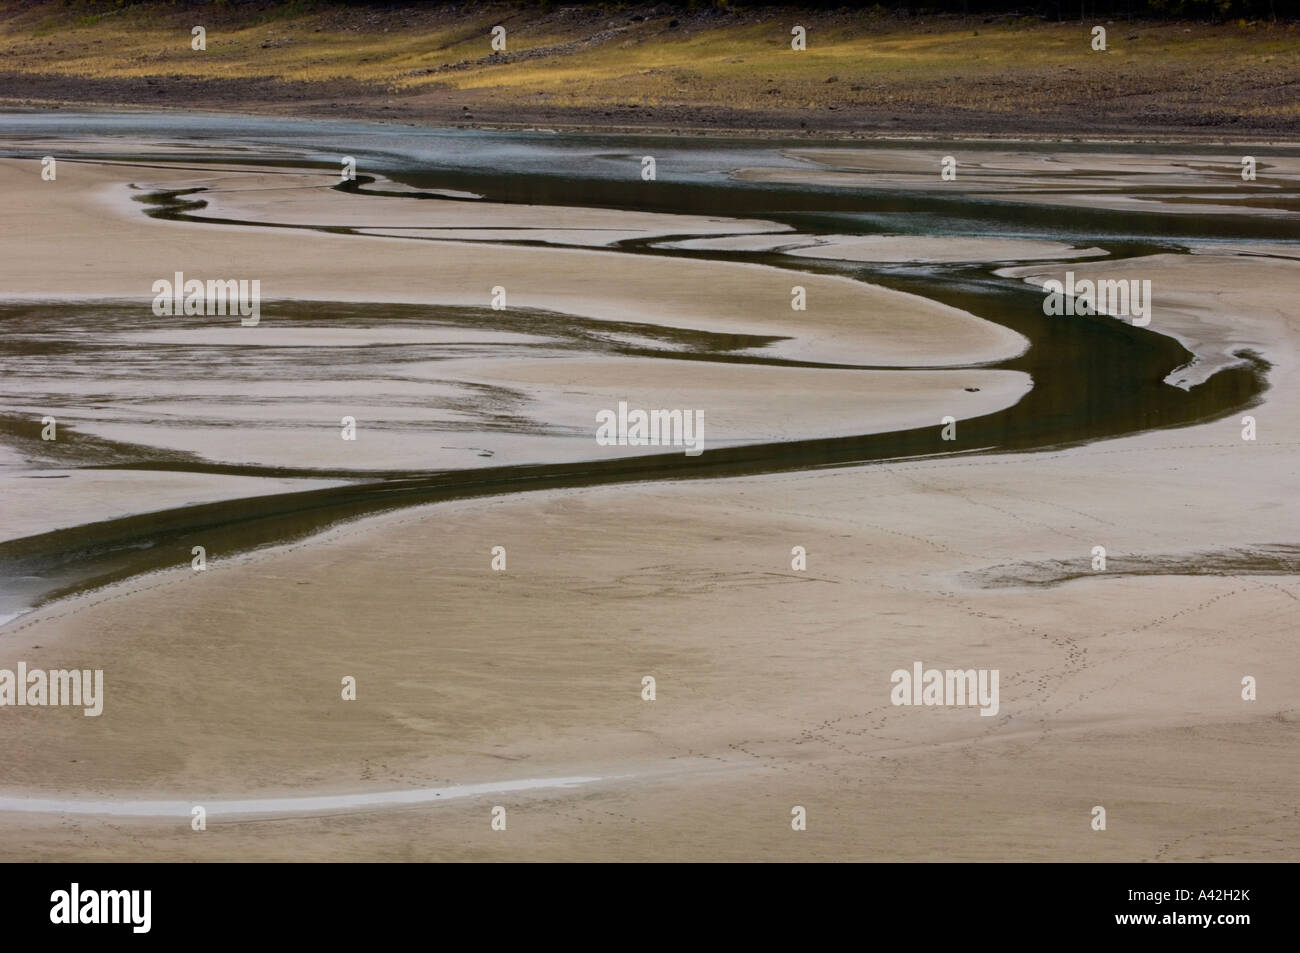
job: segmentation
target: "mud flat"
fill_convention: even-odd
[[[202,836],[177,821],[12,814],[0,823],[6,857],[527,858],[1296,859],[1297,823],[1285,797],[1296,769],[1293,682],[1300,674],[1288,627],[1300,589],[1294,576],[1237,571],[1221,576],[1101,574],[1049,588],[977,585],[969,574],[1019,561],[1053,559],[1087,570],[1094,545],[1141,563],[1144,553],[1237,551],[1276,541],[1295,525],[1295,362],[1277,363],[1255,443],[1243,442],[1235,419],[1051,453],[946,459],[740,479],[559,491],[411,509],[350,525],[292,547],[249,554],[200,575],[181,568],[52,605],[4,629],[5,642],[31,664],[104,667],[106,707],[99,719],[40,709],[6,711],[5,744],[14,755],[5,793],[25,796],[181,800],[270,798],[577,776],[608,779],[580,789],[507,793],[389,811],[214,822]],[[889,673],[913,662],[1001,670],[1000,712],[891,706]],[[488,810],[501,803],[511,815],[508,840],[489,840]],[[789,831],[790,808],[809,809],[807,837]],[[1088,829],[1094,804],[1109,810],[1108,835]],[[491,571],[489,550],[499,544],[510,554],[506,572]],[[1241,701],[1242,676],[1260,678],[1259,701]],[[357,678],[357,702],[339,700],[342,676]],[[807,547],[808,571],[791,571],[792,546]],[[641,700],[643,676],[656,677],[656,701]]]
[[[1042,240],[981,237],[894,235],[862,236],[759,234],[695,239],[664,244],[665,246],[696,250],[749,251],[777,251],[797,257],[864,262],[990,262],[1043,259],[1060,260],[1105,256],[1108,252],[1097,247],[1081,249],[1066,243]]]
[[[1026,342],[1007,329],[924,299],[833,276],[809,275],[803,281],[816,306],[794,318],[791,311],[791,275],[780,269],[715,261],[683,262],[605,252],[449,242],[429,243],[294,230],[291,243],[285,231],[272,228],[260,233],[225,225],[196,229],[192,224],[142,218],[132,200],[168,181],[181,190],[191,187],[192,171],[139,170],[102,163],[65,163],[58,182],[40,191],[39,162],[2,160],[12,214],[44,222],[42,236],[14,237],[5,249],[10,276],[7,298],[137,298],[145,305],[153,298],[152,283],[177,271],[201,278],[219,261],[225,275],[258,277],[266,299],[379,301],[464,306],[488,306],[495,286],[519,289],[507,301],[514,306],[557,311],[601,320],[642,323],[717,332],[777,335],[790,338],[768,348],[769,355],[800,360],[892,366],[942,366],[993,361],[1019,354]],[[148,181],[149,189],[131,189],[136,179]],[[59,261],[79,263],[75,270],[59,267]],[[103,234],[114,234],[115,242],[104,245]],[[262,173],[249,173],[248,189]]]
[[[1023,454],[982,454],[977,419],[958,424],[953,456],[739,477],[560,489],[399,509],[282,545],[217,560],[203,573],[180,566],[51,603],[0,629],[5,662],[104,670],[104,714],[33,707],[0,711],[8,767],[0,797],[51,801],[54,813],[0,810],[0,854],[9,859],[845,859],[1300,860],[1300,822],[1290,804],[1298,764],[1294,686],[1300,674],[1291,632],[1300,583],[1274,556],[1295,541],[1300,318],[1284,303],[1300,291],[1300,261],[1221,255],[1162,255],[1068,267],[1135,269],[1156,288],[1179,289],[1177,330],[1254,349],[1271,365],[1251,442],[1236,415],[1074,447]],[[134,219],[124,213],[122,169],[80,167],[103,202],[38,203],[27,180],[2,180],[37,229],[10,245],[17,293],[134,297],[154,277],[220,260],[236,271],[261,267],[300,296],[354,294],[415,303],[463,304],[470,296],[417,280],[435,247],[459,282],[482,286],[509,264],[529,283],[580,261],[594,291],[579,310],[613,321],[625,308],[703,332],[794,333],[785,353],[832,353],[868,364],[935,366],[1017,355],[1021,336],[961,311],[845,278],[800,274],[810,291],[839,303],[791,326],[788,272],[720,262],[622,261],[614,253],[326,235]],[[894,707],[890,674],[919,660],[928,666],[1000,670],[1000,709]],[[216,816],[203,834],[177,818],[56,813],[63,801],[263,804],[258,819]],[[1051,586],[1006,584],[1014,566],[1080,567],[1080,576]],[[482,379],[536,387],[543,370],[494,357]],[[409,790],[407,805],[370,809],[357,797]],[[426,790],[469,785],[485,792],[429,804]],[[345,798],[326,816],[281,798]],[[545,383],[563,389],[579,369],[569,357]],[[1224,568],[1221,576],[1179,572],[1198,557]],[[489,811],[500,803],[510,814],[508,832],[491,831]],[[560,790],[528,786],[537,779],[597,779]],[[89,236],[108,227],[117,240],[97,258]],[[1113,570],[1091,570],[1094,546],[1116,556]],[[808,831],[790,830],[792,806],[808,809]],[[1108,809],[1108,831],[1090,830],[1092,807]],[[598,375],[582,379],[600,400],[613,385]],[[1258,701],[1242,700],[1242,677],[1258,678]],[[672,273],[672,294],[637,299]],[[356,679],[356,701],[341,700],[343,678]],[[50,263],[55,247],[85,269]],[[793,547],[806,549],[807,569],[792,569]],[[495,546],[509,554],[503,572],[490,565]],[[644,677],[656,679],[656,699],[642,700]],[[741,296],[710,305],[720,286]]]
[[[994,201],[1180,215],[1227,214],[1288,218],[1296,211],[1295,191],[1300,180],[1300,158],[1290,155],[1256,156],[1255,179],[1243,181],[1242,149],[1226,149],[1220,153],[1109,153],[1061,150],[1020,151],[1014,148],[995,150],[972,144],[948,147],[956,164],[951,180],[940,179],[944,151],[879,146],[791,149],[785,155],[809,163],[806,169],[754,167],[736,170],[737,178],[750,181],[846,188],[944,190]]]
[[[1015,356],[1027,346],[1022,335],[956,308],[860,281],[731,262],[673,260],[615,252],[500,244],[510,238],[604,244],[634,237],[781,229],[777,223],[717,217],[504,205],[443,196],[436,200],[376,194],[352,194],[336,189],[338,174],[293,169],[77,160],[76,150],[121,152],[121,141],[63,143],[57,180],[42,182],[39,161],[0,160],[0,187],[14,215],[36,226],[8,240],[4,296],[8,302],[66,301],[64,317],[16,311],[5,322],[13,341],[6,428],[32,438],[24,446],[44,461],[40,473],[15,458],[1,476],[13,508],[0,525],[6,539],[185,502],[207,502],[248,492],[243,477],[179,472],[194,462],[279,472],[267,492],[327,486],[382,471],[426,472],[492,464],[543,464],[589,456],[595,412],[622,396],[654,403],[711,402],[710,437],[716,445],[905,428],[947,413],[966,420],[1013,404],[1028,388],[1026,375],[968,367]],[[158,318],[150,309],[153,282],[177,273],[210,278],[216,261],[223,278],[258,278],[270,312],[256,328],[229,318]],[[574,349],[595,339],[656,347],[664,357],[706,346],[740,356],[905,368],[966,368],[932,376],[913,370],[818,371],[806,368],[612,358],[574,360]],[[203,215],[244,225],[159,220],[138,199],[169,189],[206,202]],[[313,302],[391,302],[440,309],[380,326],[372,316],[320,314]],[[35,443],[33,427],[49,413],[87,450],[79,456],[64,445]],[[149,458],[172,469],[127,480],[74,467],[119,464]],[[505,289],[515,323],[498,328],[482,325],[496,286]],[[413,241],[485,223],[494,242]],[[339,419],[356,415],[366,438],[358,445],[337,440]],[[814,302],[806,312],[791,311],[791,286],[798,281]],[[108,353],[133,356],[110,375],[98,359]],[[357,232],[388,226],[405,237],[371,237]]]

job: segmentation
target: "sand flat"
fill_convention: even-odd
[[[858,236],[840,235],[783,235],[779,233],[692,239],[667,243],[663,246],[697,250],[758,251],[777,251],[791,256],[846,261],[896,263],[911,262],[996,262],[1044,259],[1057,260],[1105,256],[1107,252],[1100,247],[1079,248],[1068,243],[1034,239],[963,236],[883,235]]]
[[[0,517],[0,542],[138,512],[212,502],[239,497],[340,485],[346,481],[336,480],[253,477],[191,473],[44,468],[30,469],[17,466],[0,469],[0,491],[6,502]]]
[[[288,805],[257,822],[231,818],[195,834],[184,820],[0,813],[0,853],[11,859],[539,859],[1300,860],[1300,822],[1291,806],[1297,755],[1293,686],[1300,675],[1291,632],[1300,580],[1243,570],[1205,576],[1099,573],[1058,585],[990,587],[979,581],[1000,567],[1044,560],[1088,566],[1094,545],[1138,560],[1295,542],[1300,319],[1287,303],[1300,263],[1278,259],[1167,255],[1079,266],[1151,279],[1157,295],[1153,328],[1171,314],[1205,341],[1246,341],[1272,363],[1254,442],[1242,441],[1237,415],[1178,430],[1154,431],[1065,451],[923,460],[718,481],[685,481],[540,492],[411,508],[345,525],[297,543],[213,561],[205,574],[180,567],[58,602],[0,628],[5,663],[104,668],[105,714],[30,708],[0,711],[0,742],[10,754],[0,795],[186,801],[322,796],[484,784],[495,792],[438,803],[309,817]],[[263,253],[290,283],[307,273],[306,252],[271,252],[283,235],[129,220],[113,197],[96,211],[121,231],[118,265],[135,266],[181,236],[203,255]],[[30,244],[88,265],[85,278],[17,246],[14,287],[33,295],[111,287],[119,278],[69,236],[92,226],[70,211],[39,216]],[[998,668],[1002,676],[1000,713],[892,706],[889,673],[917,661],[940,668]],[[584,387],[601,398],[621,384],[656,383],[649,370],[611,381],[559,362],[550,376],[521,363],[483,364],[484,377],[538,389]],[[571,790],[510,790],[530,778],[599,778]],[[320,236],[386,252],[422,243]],[[508,835],[489,831],[489,810],[503,802],[511,813]],[[1108,807],[1110,832],[1088,829],[1093,805]],[[789,830],[794,804],[809,809],[809,831]],[[1260,678],[1258,701],[1241,700],[1242,676]],[[343,675],[357,678],[357,701],[339,698]],[[791,569],[791,547],[807,548],[808,570]],[[489,568],[495,545],[509,552],[506,572]],[[657,678],[656,701],[641,700],[643,676]],[[570,255],[603,254],[540,249],[552,266]]]
[[[962,311],[911,295],[840,277],[804,274],[750,264],[676,260],[571,249],[529,248],[303,232],[269,228],[260,233],[245,227],[171,222],[144,218],[127,184],[137,178],[129,169],[108,165],[66,164],[56,183],[41,183],[38,161],[0,160],[8,208],[24,220],[44,222],[43,235],[14,236],[4,253],[5,291],[9,299],[130,298],[151,302],[153,282],[179,271],[193,277],[259,278],[264,302],[278,299],[401,302],[485,307],[495,287],[506,287],[510,304],[595,318],[733,333],[771,334],[790,338],[767,346],[763,353],[800,360],[887,366],[936,366],[989,362],[1017,355],[1027,344],[1020,335]],[[151,182],[185,183],[192,172],[148,170]],[[807,288],[808,311],[791,311],[793,285]],[[222,263],[221,276],[209,274],[213,261]],[[113,233],[111,244],[98,236]]]
[[[538,307],[598,320],[788,337],[758,349],[764,355],[887,366],[940,367],[1012,356],[1026,345],[1020,335],[950,307],[860,282],[748,265],[670,260],[615,253],[417,241],[154,220],[132,198],[153,189],[219,185],[252,206],[227,211],[253,215],[260,196],[280,215],[293,208],[305,222],[317,202],[327,203],[319,221],[336,221],[334,206],[377,205],[399,219],[411,205],[463,223],[484,211],[505,223],[509,212],[534,225],[554,217],[580,224],[611,220],[609,212],[350,196],[328,187],[329,175],[238,166],[165,168],[128,162],[62,161],[57,180],[43,183],[35,160],[0,160],[0,192],[15,219],[40,224],[8,238],[0,294],[13,301],[134,299],[149,330],[105,331],[101,343],[175,347],[180,361],[188,349],[330,347],[420,344],[476,349],[490,359],[512,346],[547,343],[548,335],[458,328],[329,328],[277,322],[275,299],[401,302],[487,307],[493,286],[506,286],[513,307]],[[534,373],[512,409],[534,418],[533,433],[513,433],[466,409],[465,377],[486,381],[472,358],[409,369],[418,382],[385,382],[380,391],[405,406],[417,385],[435,401],[428,413],[378,410],[357,385],[307,378],[226,387],[219,372],[156,392],[126,378],[29,381],[9,398],[9,410],[37,421],[53,408],[64,425],[96,437],[196,456],[210,462],[292,467],[437,469],[584,459],[593,456],[592,408],[557,396],[573,380]],[[695,362],[662,372],[681,395],[674,407],[718,401],[708,415],[712,441],[783,439],[808,431],[825,436],[888,430],[948,414],[963,418],[1008,405],[1024,392],[1021,377],[962,371],[950,378],[906,377],[892,394],[869,372],[844,390],[857,396],[844,408],[835,408],[834,390],[850,378],[836,375],[822,383],[812,371],[746,369]],[[247,481],[154,473],[147,494],[134,495],[120,480],[31,480],[21,459],[0,477],[7,495],[24,512],[0,525],[3,539],[179,503],[246,495]],[[264,299],[262,324],[246,329],[234,317],[214,317],[209,328],[180,327],[151,313],[152,283],[177,271],[195,277],[258,278]],[[740,227],[723,218],[631,215],[634,228],[707,231]],[[761,392],[777,398],[786,381],[801,381],[778,406],[759,401],[746,408],[737,381],[749,387],[760,374],[771,375]],[[338,440],[339,420],[356,415],[365,438],[363,448]],[[809,311],[792,312],[790,290],[796,282],[808,288]],[[413,441],[412,427],[451,428]],[[605,385],[600,400],[616,401],[614,389]],[[267,492],[301,487],[275,482]],[[37,495],[49,505],[32,511]],[[545,362],[557,374],[565,364]]]
[[[247,173],[236,176],[216,174],[194,180],[205,190],[197,196],[208,204],[196,214],[205,218],[225,218],[253,222],[358,228],[369,234],[507,241],[531,241],[602,246],[632,239],[670,235],[793,231],[789,226],[763,220],[576,207],[495,203],[486,201],[422,200],[371,193],[408,190],[380,175],[356,193],[337,190],[339,174],[318,172],[271,178]]]
[[[100,720],[52,710],[9,710],[0,732],[13,757],[5,794],[80,791],[84,797],[245,798],[578,776],[606,779],[581,790],[510,795],[510,842],[489,840],[487,813],[503,796],[332,817],[224,822],[197,836],[182,823],[86,821],[13,814],[0,818],[0,843],[10,858],[81,856],[406,859],[452,858],[1297,860],[1300,827],[1286,797],[1296,768],[1293,685],[1300,671],[1288,632],[1300,586],[1295,576],[1127,576],[1111,573],[1054,586],[984,589],[971,574],[1028,558],[1089,561],[1093,545],[1136,557],[1286,541],[1297,522],[1295,429],[1300,420],[1296,317],[1258,305],[1260,346],[1274,363],[1256,442],[1243,442],[1235,418],[1052,453],[917,461],[762,477],[557,491],[416,508],[351,524],[298,544],[220,561],[202,575],[179,569],[65,601],[0,630],[31,664],[102,665],[109,697]],[[1001,712],[891,706],[889,674],[918,660],[940,667],[1000,668]],[[1223,271],[1210,257],[1165,256],[1144,265],[1161,284],[1191,288]],[[1106,805],[1114,837],[1088,829],[1094,804]],[[807,838],[789,831],[791,804],[809,809]],[[1240,678],[1260,678],[1259,701],[1241,701]],[[339,700],[342,675],[358,678],[358,701]],[[507,572],[488,568],[492,545],[508,548]],[[808,571],[790,571],[791,546],[807,547]],[[657,700],[640,700],[644,674],[657,677]],[[1214,296],[1200,298],[1206,321],[1222,313]]]
[[[1193,155],[1128,154],[999,150],[950,144],[930,150],[910,148],[853,146],[788,150],[787,156],[809,162],[808,169],[753,167],[736,170],[737,179],[761,182],[889,190],[946,190],[1010,202],[1153,212],[1184,215],[1232,213],[1255,216],[1284,216],[1292,214],[1286,207],[1272,207],[1273,202],[1294,201],[1300,178],[1300,157],[1258,154],[1255,181],[1242,181],[1242,156],[1250,154],[1249,148],[1225,146],[1222,152]],[[955,178],[941,180],[941,160],[949,154],[957,161]],[[1209,195],[1206,189],[1223,190]]]
[[[1300,242],[1290,243],[1245,242],[1223,243],[1207,242],[1190,245],[1189,250],[1194,254],[1221,255],[1255,255],[1267,257],[1300,258]]]
[[[681,454],[680,447],[601,447],[596,444],[597,412],[626,401],[631,408],[697,410],[704,414],[706,448],[885,432],[932,425],[937,430],[946,415],[962,420],[995,412],[1016,403],[1032,386],[1026,373],[980,369],[941,371],[878,371],[832,370],[605,357],[543,360],[495,359],[450,360],[401,367],[408,382],[401,388],[386,383],[259,388],[256,398],[237,393],[216,396],[207,386],[201,402],[180,391],[167,400],[142,398],[126,401],[119,412],[67,412],[64,423],[108,440],[188,454],[213,462],[294,469],[341,469],[363,477],[367,471],[398,470],[420,471],[566,462],[659,453]],[[345,414],[357,421],[358,440],[340,440],[340,421]],[[483,387],[511,395],[509,406],[479,396]],[[59,488],[39,487],[56,502]]]

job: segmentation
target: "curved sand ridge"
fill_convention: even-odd
[[[204,188],[205,215],[351,227],[390,218],[406,226],[438,222],[450,227],[524,223],[514,238],[545,225],[556,242],[588,237],[675,235],[780,228],[775,223],[713,218],[359,195],[336,190],[337,173],[61,161],[55,182],[42,182],[37,161],[0,160],[4,205],[36,228],[12,235],[6,249],[4,295],[10,298],[77,300],[116,296],[139,301],[139,321],[104,318],[90,330],[11,324],[50,356],[33,366],[19,359],[7,377],[7,410],[32,421],[52,411],[76,433],[238,465],[349,470],[429,470],[577,460],[655,450],[594,446],[595,412],[625,398],[637,405],[704,409],[708,446],[878,432],[988,414],[1015,403],[1030,387],[1024,373],[983,369],[855,371],[604,356],[580,359],[557,349],[545,329],[525,333],[445,326],[331,327],[328,320],[276,320],[274,298],[487,306],[493,286],[504,286],[512,308],[544,307],[601,321],[787,337],[748,354],[921,369],[990,361],[1020,353],[1022,336],[936,302],[855,281],[766,267],[603,252],[326,234],[310,230],[158,221],[131,198],[152,189]],[[122,476],[113,470],[26,468],[16,458],[0,475],[11,508],[0,523],[0,538],[14,538],[165,505],[251,495],[248,478],[174,472]],[[243,329],[235,318],[155,318],[149,307],[152,282],[178,270],[192,278],[258,278],[265,303],[260,326]],[[310,375],[266,372],[310,348],[393,356],[374,345],[441,347],[436,360],[360,364],[349,357],[314,358]],[[100,355],[132,355],[122,369],[99,376],[83,372]],[[360,445],[338,440],[338,420],[354,414],[364,434]],[[328,484],[279,479],[263,483],[268,493]],[[791,311],[790,287],[807,288],[808,311]],[[513,423],[500,423],[502,400]],[[56,355],[82,348],[59,365]],[[610,337],[632,333],[622,324]]]
[[[253,223],[345,227],[360,230],[363,234],[482,241],[526,241],[568,245],[609,246],[622,241],[680,234],[702,235],[793,231],[787,225],[761,220],[614,209],[454,200],[446,190],[430,193],[444,196],[437,200],[417,198],[419,191],[375,174],[356,191],[337,189],[338,175],[319,171],[266,173],[263,169],[238,173],[196,174],[191,186],[205,190],[194,197],[208,203],[196,217],[233,219]],[[134,184],[143,189],[175,187],[151,181],[147,174]]]
[[[1228,213],[1280,217],[1290,216],[1300,184],[1300,156],[1256,155],[1256,180],[1242,181],[1242,156],[1251,149],[1225,146],[1220,153],[1160,155],[990,149],[951,143],[929,149],[853,146],[788,150],[787,156],[809,162],[808,169],[756,167],[737,170],[737,178],[760,182],[887,190],[954,191],[999,201],[1193,215]],[[946,153],[957,161],[955,179],[940,180],[940,162]]]
[[[948,414],[962,420],[998,411],[1020,399],[1031,387],[1027,373],[1002,370],[869,371],[778,367],[602,356],[574,358],[558,352],[546,358],[452,358],[399,364],[400,385],[376,379],[288,381],[275,387],[259,385],[254,399],[248,383],[235,378],[176,386],[166,395],[144,395],[139,387],[104,386],[95,395],[94,409],[75,406],[86,395],[62,391],[63,418],[80,432],[123,443],[165,449],[248,466],[351,471],[361,477],[368,471],[400,470],[421,471],[682,452],[681,447],[595,447],[596,412],[630,399],[635,407],[704,409],[707,448],[883,432],[932,425]],[[337,422],[342,414],[352,414],[362,428],[363,449],[339,439]],[[72,473],[60,493],[100,475]],[[46,520],[55,515],[40,508],[22,521]],[[48,497],[50,486],[32,489]],[[488,387],[490,396],[474,401]],[[516,407],[497,406],[512,399]]]
[[[0,842],[8,856],[198,858],[518,858],[1025,859],[1295,859],[1300,823],[1285,797],[1296,773],[1294,685],[1300,674],[1289,626],[1300,591],[1294,576],[1094,576],[1053,588],[977,588],[970,573],[1019,560],[1053,558],[1087,568],[1095,544],[1126,557],[1258,546],[1298,526],[1294,478],[1300,417],[1296,315],[1260,305],[1258,283],[1240,291],[1260,317],[1254,333],[1273,367],[1254,443],[1242,441],[1234,418],[1051,453],[929,460],[731,480],[602,487],[448,503],[379,516],[294,545],[217,562],[204,574],[181,568],[48,606],[3,630],[28,665],[104,667],[105,714],[21,709],[0,720],[12,795],[131,800],[180,791],[319,792],[322,780],[388,791],[401,785],[500,778],[507,764],[526,777],[630,775],[622,781],[523,801],[481,798],[338,818],[223,824],[220,837],[194,835],[182,818],[119,829],[119,819],[0,816]],[[890,672],[913,661],[1002,671],[1000,714],[890,706]],[[1189,288],[1246,277],[1229,258],[1170,256],[1145,266],[1160,285]],[[492,803],[510,807],[509,844],[479,836]],[[1100,837],[1087,826],[1094,802],[1124,820],[1124,838]],[[1232,324],[1212,293],[1197,293],[1194,307],[1206,323]],[[790,835],[790,804],[809,806],[809,830]],[[1300,263],[1284,262],[1271,281],[1300,288]],[[493,544],[508,548],[509,571],[492,573],[486,555]],[[1240,700],[1241,675],[1260,676],[1259,701]],[[358,677],[358,701],[339,702],[340,675]],[[807,547],[808,571],[790,571],[790,547]],[[658,700],[641,701],[640,679],[656,676]],[[679,769],[667,782],[642,776],[669,761]]]
[[[693,239],[664,243],[663,247],[698,250],[753,251],[776,251],[790,256],[845,261],[892,263],[946,263],[1058,260],[1104,256],[1108,252],[1096,247],[1082,249],[1064,242],[1036,239],[985,237],[902,235],[887,234],[862,236],[835,235],[757,234]]]
[[[1021,335],[965,312],[912,295],[840,277],[815,275],[756,265],[678,260],[595,251],[440,242],[295,231],[290,241],[283,230],[162,221],[144,218],[124,183],[142,181],[178,189],[190,188],[196,173],[186,170],[135,169],[103,163],[61,163],[58,182],[41,182],[38,161],[1,160],[13,183],[9,211],[22,220],[43,221],[46,240],[17,238],[6,251],[6,296],[13,298],[152,298],[152,282],[181,270],[187,277],[260,279],[263,299],[334,300],[487,306],[495,286],[505,287],[509,305],[568,313],[591,318],[729,333],[777,335],[789,338],[762,348],[765,355],[804,361],[884,366],[938,367],[999,361],[1020,354],[1028,343]],[[465,223],[474,225],[478,202],[447,200],[420,205],[462,204]],[[338,174],[320,174],[321,188],[304,190],[301,198],[329,193]],[[792,286],[806,288],[807,311],[791,311]],[[265,182],[265,173],[249,171],[244,189]]]
[[[0,813],[8,812],[69,815],[100,815],[120,817],[171,817],[190,818],[195,805],[201,805],[209,818],[218,819],[240,815],[275,816],[420,805],[491,794],[509,794],[542,789],[575,787],[601,780],[595,777],[573,776],[508,781],[391,791],[325,795],[239,799],[198,799],[190,801],[160,800],[105,800],[11,797],[0,795]]]

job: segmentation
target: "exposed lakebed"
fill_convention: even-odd
[[[788,256],[777,251],[684,248],[658,234],[616,239],[603,255],[752,263],[800,275],[845,276],[934,301],[1012,330],[1030,342],[1023,354],[993,363],[922,368],[791,359],[775,350],[784,337],[757,326],[748,333],[594,318],[557,309],[432,306],[393,302],[266,300],[257,343],[196,316],[159,319],[140,301],[11,301],[0,306],[4,410],[0,425],[9,465],[25,479],[64,479],[94,471],[216,475],[268,481],[268,490],[162,507],[135,500],[127,512],[0,541],[0,619],[56,597],[155,570],[186,565],[196,541],[216,558],[309,535],[335,523],[390,509],[463,497],[646,480],[725,477],[953,453],[1031,452],[1225,416],[1257,401],[1265,385],[1267,357],[1243,352],[1240,363],[1185,391],[1163,381],[1193,356],[1158,327],[1139,329],[1109,317],[1054,319],[1043,316],[1041,291],[993,273],[1006,262],[860,262]],[[401,189],[381,189],[367,174],[343,187],[355,195],[417,203],[475,194],[487,202],[710,216],[774,223],[795,239],[818,235],[944,235],[1046,240],[1126,258],[1185,250],[1189,242],[1300,237],[1289,222],[1238,215],[1196,217],[1100,208],[1061,209],[939,190],[851,189],[745,181],[730,172],[758,165],[796,170],[808,164],[786,156],[781,144],[426,131],[344,124],[215,119],[202,125],[181,116],[86,116],[73,123],[59,116],[5,116],[0,131],[31,142],[11,155],[56,153],[59,136],[118,136],[112,149],[81,143],[78,158],[125,162],[124,175],[147,180],[150,168],[247,166],[331,170],[342,153]],[[775,375],[765,384],[737,378],[734,393],[780,389],[797,374],[833,382],[830,394],[852,375],[933,375],[959,397],[982,389],[952,376],[997,371],[1026,375],[1033,385],[1006,406],[959,415],[960,442],[942,440],[939,423],[882,429],[867,409],[860,421],[828,413],[814,384],[766,425],[737,411],[697,458],[676,452],[604,454],[592,439],[592,409],[608,396],[591,377],[542,397],[518,367],[566,362],[663,377],[705,367]],[[143,190],[137,212],[190,223],[192,228],[277,226],[365,238],[354,223],[267,222],[212,215],[200,188]],[[336,460],[339,416],[360,405],[366,454]],[[57,441],[41,441],[39,420],[46,412],[66,419]],[[644,183],[637,175],[641,154],[657,154],[660,180]],[[411,233],[404,241],[430,242],[430,268],[437,268],[436,239]],[[517,234],[493,244],[535,245]]]

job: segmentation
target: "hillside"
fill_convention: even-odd
[[[905,132],[1290,138],[1300,126],[1300,30],[1294,22],[1240,21],[1227,24],[1106,20],[1107,51],[1091,49],[1091,22],[976,16],[899,17],[882,12],[638,5],[581,6],[501,4],[350,6],[328,3],[211,5],[30,2],[0,3],[0,98],[7,104],[92,104],[272,112],[441,124],[528,125],[677,130],[788,130],[840,134]],[[506,51],[491,50],[491,30],[499,24],[506,30]],[[792,26],[806,27],[807,50],[791,50]],[[206,50],[190,48],[194,26],[205,28]]]

